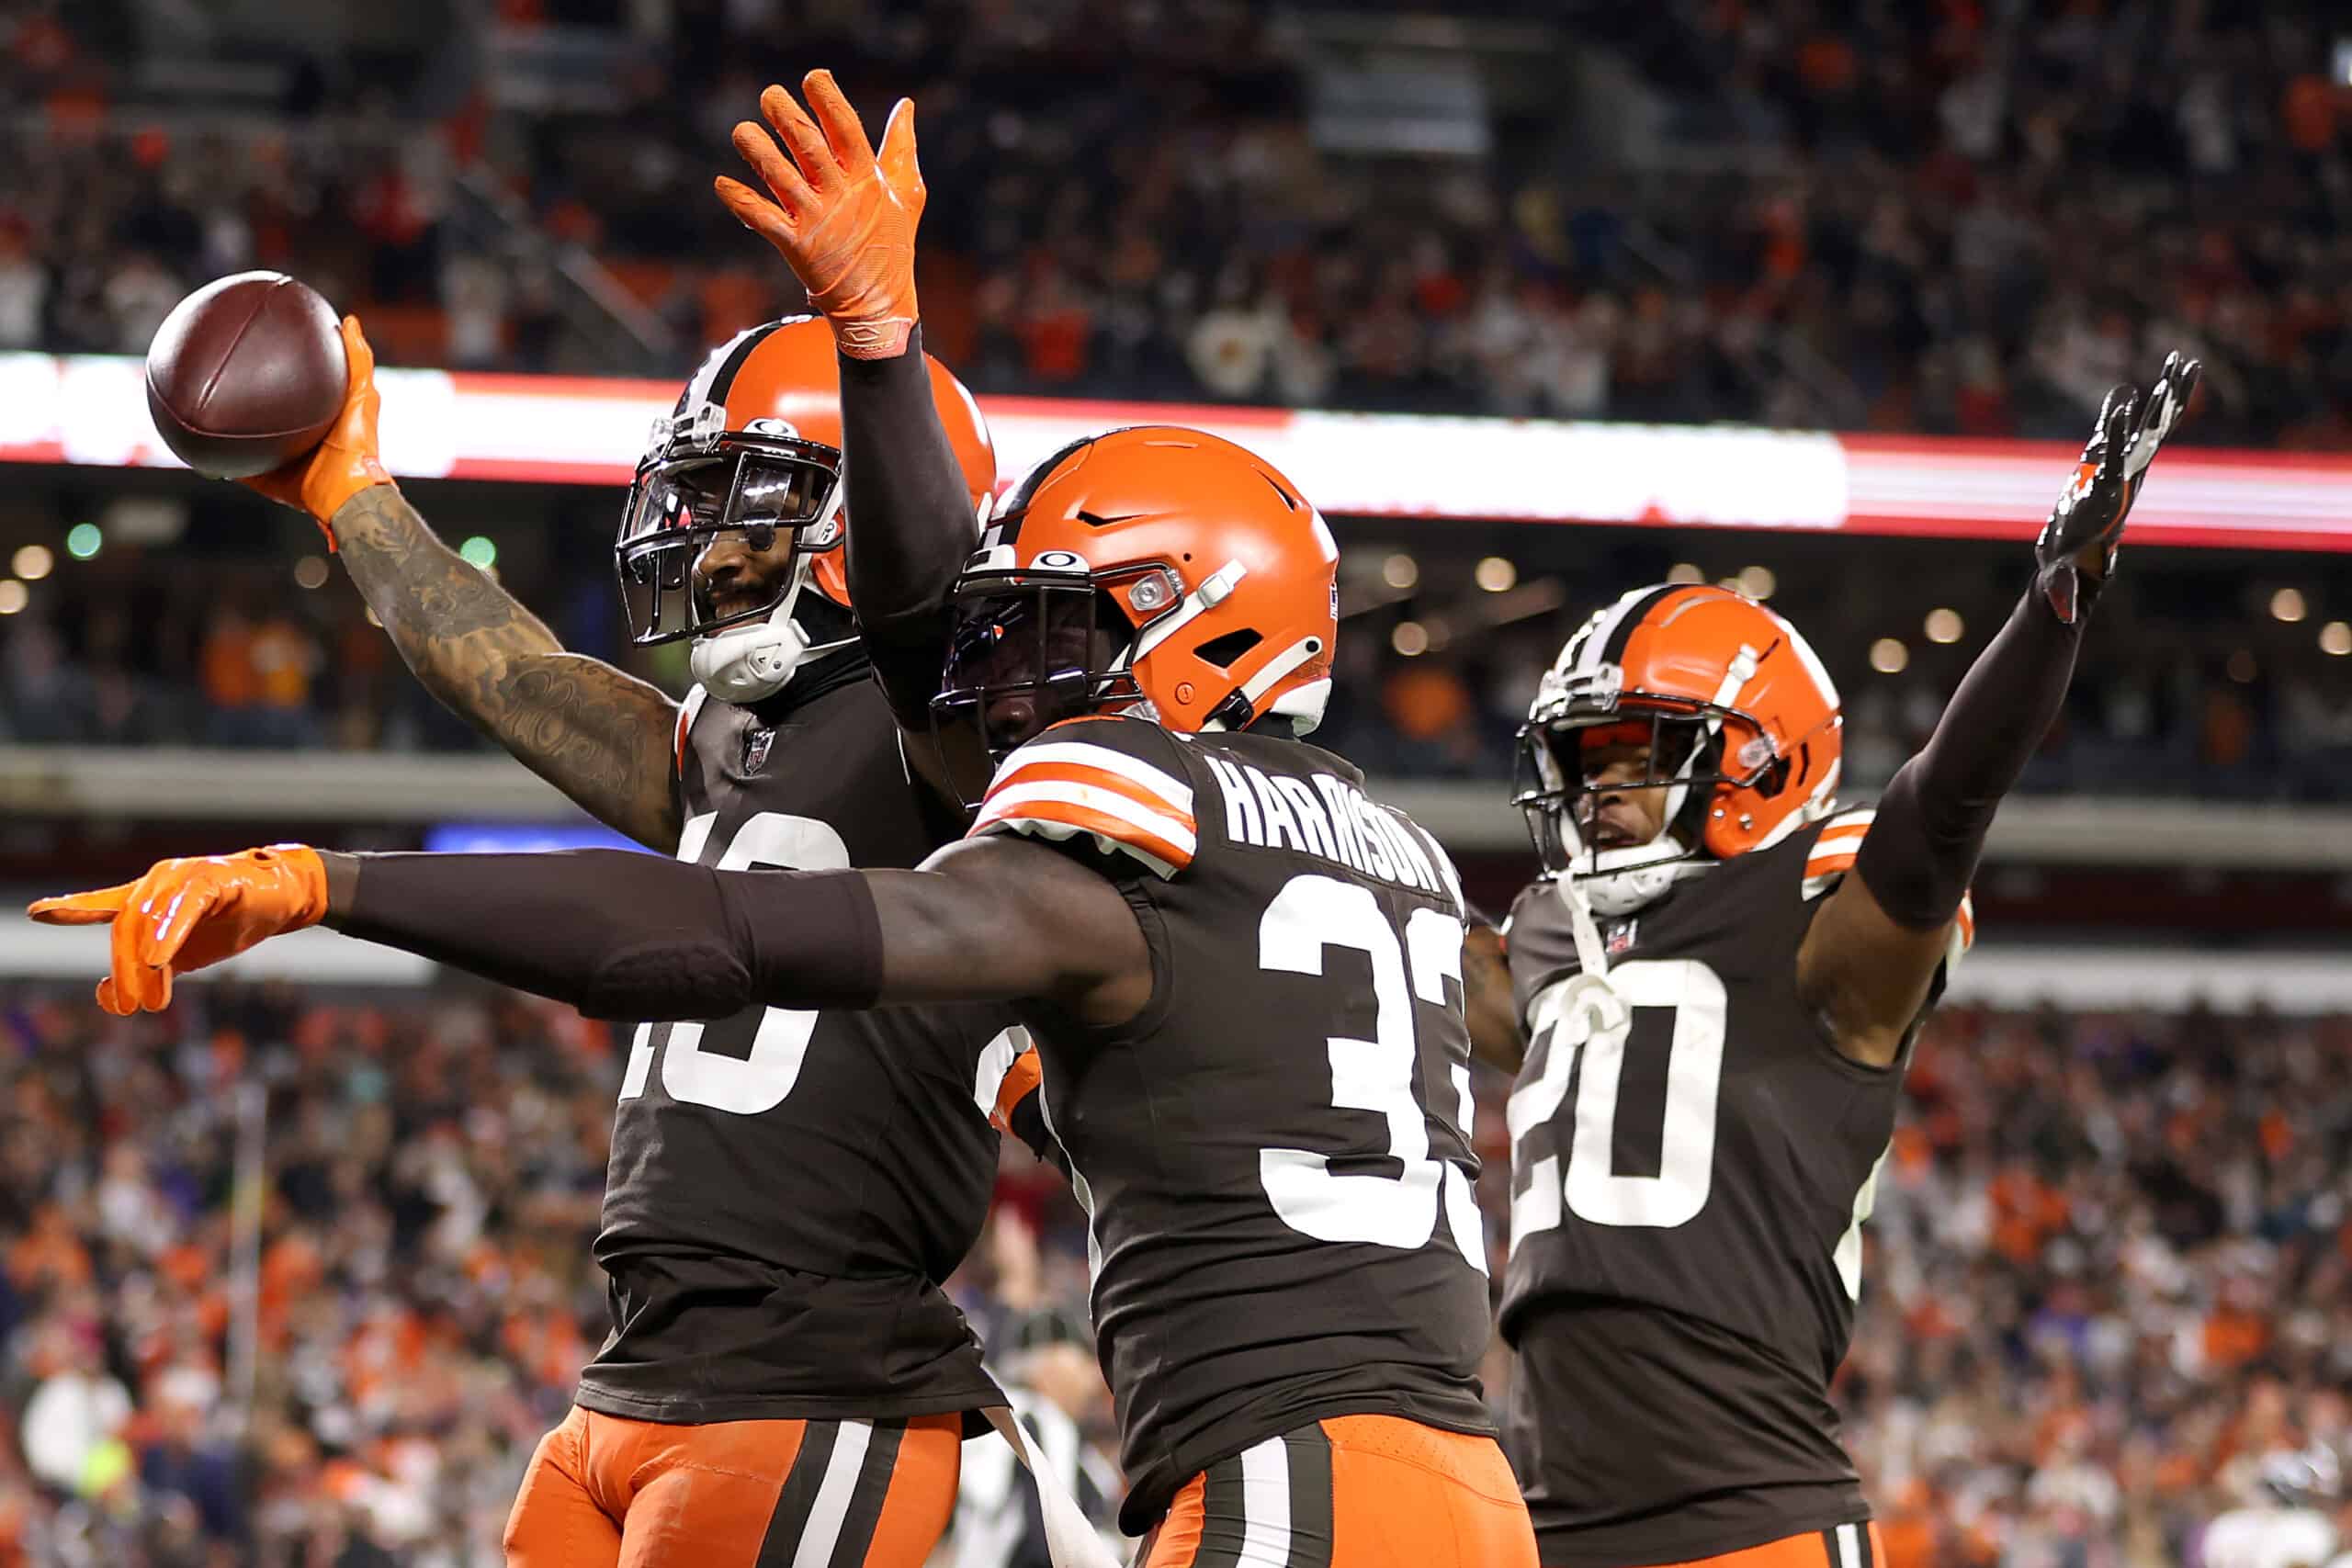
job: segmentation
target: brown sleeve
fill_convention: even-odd
[[[1913,931],[1937,931],[1953,920],[1973,877],[1991,820],[2060,712],[2073,673],[2083,622],[2062,623],[2040,591],[2026,592],[2008,621],[1973,663],[1925,747],[1900,769],[1878,801],[1876,814],[1854,862],[1854,872],[1890,918]]]
[[[347,911],[330,919],[345,934],[408,951],[516,988],[571,1003],[590,1017],[630,1021],[724,1018],[752,1004],[805,1007],[872,1005],[881,979],[881,937],[871,892],[859,872],[717,871],[651,855],[594,850],[545,854],[386,854],[359,856]]]
[[[911,731],[928,732],[931,700],[938,692],[948,639],[948,598],[977,542],[976,517],[967,481],[937,413],[919,325],[901,355],[880,360],[840,359],[849,527],[847,572],[862,639],[899,725]]]

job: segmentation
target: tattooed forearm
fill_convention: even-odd
[[[489,577],[442,543],[394,487],[381,484],[361,492],[338,512],[333,523],[341,559],[410,669],[441,703],[474,725],[605,823],[654,848],[673,849],[680,829],[668,772],[675,706],[659,690],[598,660],[565,651],[546,626]]]

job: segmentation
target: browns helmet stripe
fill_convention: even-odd
[[[1077,437],[1033,467],[1012,491],[1005,495],[991,515],[991,543],[1009,544],[1016,543],[1021,522],[1036,490],[1048,479],[1062,469],[1067,460],[1099,439],[1099,434]]]
[[[709,355],[683,390],[673,412],[683,415],[705,401],[724,407],[736,378],[752,352],[773,333],[799,318],[786,318],[746,329],[728,344]]]
[[[1632,605],[1622,608],[1607,629],[1599,656],[1600,663],[1618,664],[1623,662],[1627,646],[1634,632],[1644,625],[1650,612],[1668,598],[1683,591],[1686,585],[1663,586],[1647,593]]]

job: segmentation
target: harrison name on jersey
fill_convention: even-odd
[[[1195,792],[1189,784],[1136,757],[1087,742],[1042,739],[1025,745],[1004,763],[973,829],[975,833],[994,822],[1017,818],[1027,830],[1064,839],[1090,832],[1103,853],[1128,853],[1165,878],[1189,866],[1198,849]],[[1222,795],[1227,841],[1254,848],[1292,850],[1458,903],[1461,896],[1453,867],[1427,851],[1393,814],[1374,803],[1355,782],[1321,770],[1299,779],[1225,757],[1200,753]],[[1192,736],[1163,730],[1170,741],[1190,742]]]

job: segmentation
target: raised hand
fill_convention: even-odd
[[[2086,573],[2101,581],[2111,569],[2124,525],[2149,466],[2187,407],[2201,369],[2201,364],[2177,352],[2169,355],[2155,384],[2144,399],[2136,388],[2120,384],[2109,391],[2071,483],[2053,509],[2036,544],[2041,589],[2062,622],[2074,623],[2086,595],[2080,579]]]
[[[374,357],[356,316],[345,316],[340,323],[348,367],[345,400],[339,419],[318,446],[306,455],[267,473],[241,481],[264,495],[311,515],[325,536],[331,552],[338,547],[332,521],[345,504],[366,489],[391,482],[380,461],[378,433],[380,397],[373,382]]]
[[[919,316],[913,274],[913,244],[926,194],[917,161],[912,101],[900,99],[888,118],[878,158],[855,114],[828,72],[819,70],[804,78],[803,89],[815,119],[780,85],[770,85],[761,96],[761,108],[769,130],[747,121],[734,128],[733,144],[766,185],[772,199],[727,176],[715,180],[717,194],[741,222],[768,240],[792,266],[814,306],[831,324],[840,351],[854,358],[891,358],[903,352]]]
[[[160,861],[137,881],[103,889],[36,900],[28,909],[32,919],[51,925],[112,924],[110,973],[96,987],[98,1005],[115,1016],[164,1010],[170,1003],[174,976],[219,963],[277,935],[318,923],[328,908],[324,864],[313,850],[298,844],[281,844],[230,855]]]

